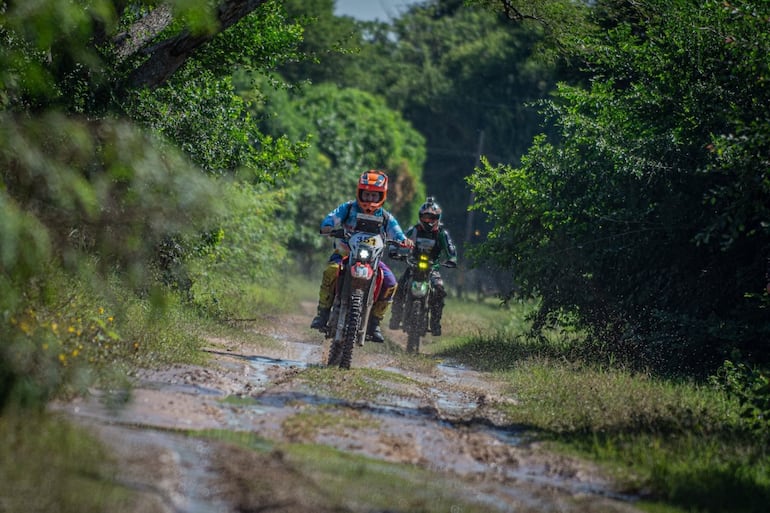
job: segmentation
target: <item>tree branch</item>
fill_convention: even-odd
[[[516,6],[509,0],[501,0],[502,7],[507,18],[512,21],[522,21],[528,19],[540,22],[547,26],[547,24],[545,21],[533,15],[527,14],[522,13],[520,9]]]
[[[140,51],[149,55],[148,59],[130,74],[126,83],[133,88],[157,88],[168,80],[197,49],[269,0],[223,0],[219,5],[217,12],[218,28],[215,32],[203,34],[194,34],[186,30],[179,34],[143,50],[141,48],[169,25],[172,20],[170,10],[166,5],[160,7],[138,22],[124,35],[124,40],[118,41],[119,51],[118,56],[123,59]]]

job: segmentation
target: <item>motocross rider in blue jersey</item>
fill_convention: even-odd
[[[430,312],[430,330],[433,336],[441,336],[441,321],[446,293],[442,278],[439,272],[439,257],[443,255],[446,260],[443,264],[448,267],[457,267],[457,250],[448,232],[441,222],[442,209],[432,196],[429,196],[419,210],[419,222],[407,229],[406,236],[414,242],[418,238],[427,238],[437,241],[429,258],[436,263],[431,271],[430,278],[434,292],[431,297]],[[394,330],[399,328],[403,314],[403,304],[406,296],[408,281],[411,275],[409,267],[398,282],[394,299],[389,328]]]
[[[383,207],[387,194],[388,178],[383,171],[371,170],[364,173],[359,177],[356,200],[346,202],[341,204],[327,215],[321,223],[320,230],[322,234],[328,234],[334,229],[341,227],[352,231],[356,225],[356,216],[360,213],[384,217],[382,228],[384,238],[412,247],[412,241],[406,237],[396,218]],[[334,298],[337,276],[344,257],[348,255],[350,249],[342,239],[334,239],[334,250],[323,273],[320,287],[317,314],[311,324],[311,328],[323,330],[327,324]],[[379,267],[383,274],[383,283],[372,307],[367,330],[367,338],[375,342],[385,342],[379,325],[392,301],[398,283],[392,271],[384,262],[380,260]]]

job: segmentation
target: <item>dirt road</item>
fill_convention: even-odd
[[[516,399],[488,376],[436,359],[405,356],[397,333],[386,332],[389,342],[356,348],[351,372],[322,366],[328,343],[308,326],[314,305],[305,305],[301,313],[244,326],[252,341],[212,339],[207,350],[210,362],[204,367],[184,366],[139,372],[130,402],[111,409],[104,393],[56,407],[90,428],[113,449],[121,471],[116,479],[133,492],[131,510],[151,513],[184,512],[416,512],[634,512],[633,498],[620,496],[592,465],[545,451],[522,426],[511,425],[496,406]]]

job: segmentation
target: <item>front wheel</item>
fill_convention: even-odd
[[[341,359],[343,341],[337,335],[337,327],[340,315],[344,315],[344,312],[340,312],[340,301],[336,300],[326,330],[326,338],[332,338],[329,351],[327,363],[328,366],[339,366]]]
[[[364,291],[360,289],[356,289],[351,294],[347,319],[344,336],[342,342],[340,363],[339,364],[340,368],[349,369],[352,362],[352,353],[354,345],[358,338],[361,324],[363,306],[364,302]]]
[[[333,339],[331,343],[330,348],[327,364],[329,366],[335,366],[340,365],[341,358],[342,352],[342,342],[337,340]]]
[[[411,305],[407,329],[407,345],[406,347],[407,353],[419,354],[420,340],[423,330],[424,306],[421,300],[414,300]]]

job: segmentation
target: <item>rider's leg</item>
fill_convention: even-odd
[[[431,276],[433,291],[431,298],[430,312],[430,330],[433,336],[441,336],[441,317],[442,317],[446,294],[443,281],[438,271],[434,271]]]
[[[401,321],[403,317],[403,311],[410,271],[408,267],[398,282],[393,299],[391,310],[391,315],[389,323],[389,328],[394,330],[399,329]]]
[[[393,300],[393,296],[397,288],[397,282],[395,276],[390,268],[382,262],[380,262],[380,269],[383,274],[383,279],[378,296],[373,304],[369,318],[367,332],[368,338],[375,342],[384,342],[384,337],[380,328],[380,324]]]
[[[319,290],[319,297],[316,316],[311,323],[311,329],[323,329],[327,324],[333,302],[337,278],[341,262],[341,257],[335,253],[330,259],[322,275],[321,284]]]

